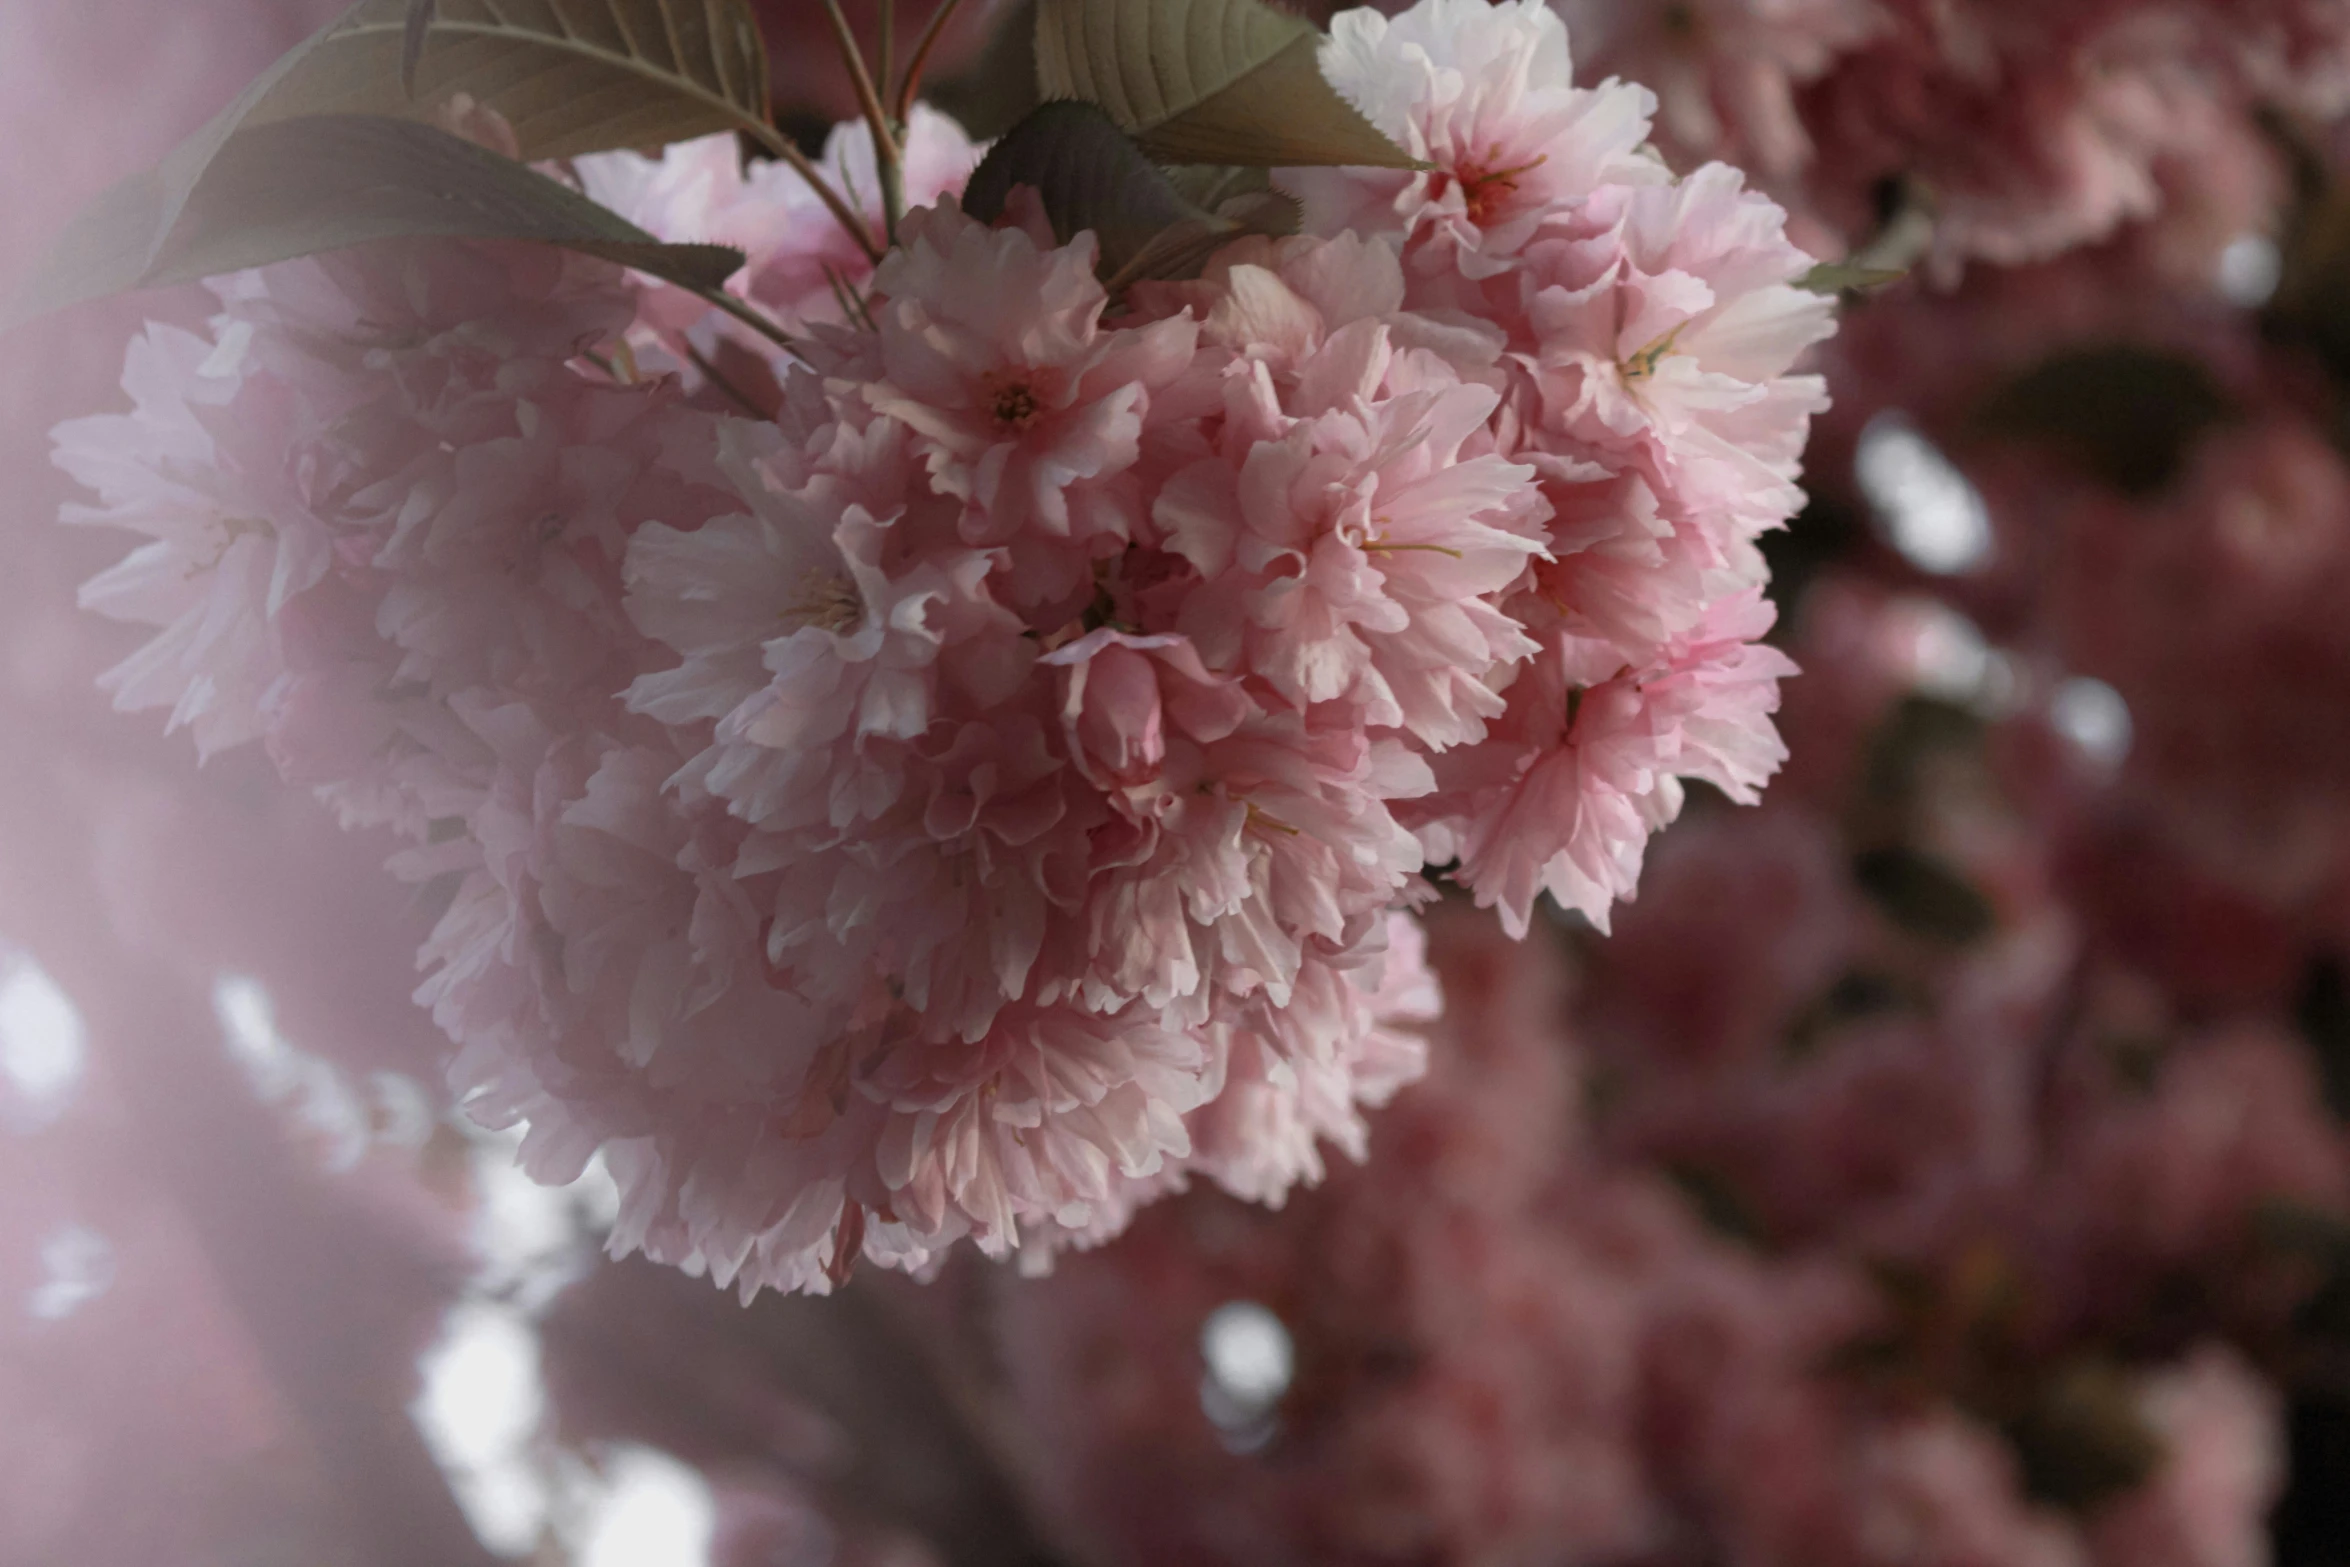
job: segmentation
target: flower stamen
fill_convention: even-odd
[[[1620,374],[1627,383],[1636,384],[1653,376],[1661,360],[1673,351],[1679,335],[1687,323],[1683,322],[1659,337],[1621,362],[1619,366]]]
[[[1464,203],[1464,215],[1473,223],[1483,227],[1497,216],[1497,209],[1506,198],[1517,193],[1517,179],[1548,161],[1545,153],[1519,165],[1498,169],[1486,169],[1475,163],[1465,163],[1450,176],[1460,185]],[[1490,148],[1487,157],[1498,155],[1499,148]]]
[[[1441,554],[1455,560],[1465,559],[1463,552],[1456,548],[1430,543],[1395,543],[1376,536],[1363,541],[1359,547],[1366,554],[1389,554],[1411,552],[1424,552]]]
[[[1246,806],[1246,822],[1248,826],[1293,837],[1300,835],[1301,829],[1282,820],[1263,810],[1251,801]]]
[[[1042,404],[1030,382],[1024,377],[991,377],[986,382],[989,413],[999,428],[1015,432],[1028,430],[1042,414]]]
[[[854,584],[835,575],[812,569],[802,577],[798,594],[779,609],[778,620],[796,629],[812,627],[837,634],[853,628],[863,617],[862,600]]]

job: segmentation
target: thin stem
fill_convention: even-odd
[[[888,132],[889,119],[883,108],[853,31],[837,0],[823,0],[828,19],[834,32],[837,46],[847,67],[863,114],[875,129],[880,142],[888,146],[894,157],[895,142]]]
[[[909,120],[930,57],[946,26],[961,4],[961,0],[940,0],[921,34],[911,55],[903,80],[898,89],[894,104],[896,119],[902,123]]]
[[[884,253],[882,245],[876,240],[863,216],[840,195],[790,139],[769,128],[762,127],[759,139],[767,148],[801,175],[852,239],[872,261],[878,262]]]
[[[844,320],[867,331],[874,331],[878,329],[865,298],[837,268],[827,262],[825,271],[836,298],[843,311]]]
[[[898,222],[903,212],[903,183],[896,127],[885,110],[849,24],[837,0],[824,0],[826,12],[870,131],[881,186],[886,240],[894,245]]]
[[[883,206],[885,232],[891,245],[896,243],[898,225],[904,214],[905,206],[903,176],[900,164],[893,158],[880,163],[879,174]]]
[[[878,14],[879,32],[873,78],[882,95],[886,95],[894,73],[895,17],[895,0],[879,0]]]
[[[699,297],[737,319],[797,358],[805,359],[796,341],[762,313],[720,288],[698,287],[691,290]]]

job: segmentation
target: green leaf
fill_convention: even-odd
[[[139,287],[177,283],[383,239],[438,237],[527,241],[593,254],[704,293],[715,290],[743,263],[741,253],[716,245],[668,245],[561,184],[431,125],[385,117],[335,115],[282,121],[239,132],[220,149],[195,187],[163,252],[136,280]]]
[[[1268,166],[1347,165],[1422,168],[1334,91],[1321,72],[1317,57],[1321,36],[1309,23],[1258,0],[1039,0],[1036,33],[1037,82],[1045,99],[1075,98],[1097,104],[1153,157],[1170,162]]]
[[[1213,251],[1243,234],[1293,232],[1296,210],[1282,198],[1239,181],[1214,211],[1188,198],[1168,172],[1154,165],[1102,110],[1088,102],[1058,101],[1042,105],[1001,138],[973,174],[961,199],[965,212],[983,221],[996,221],[1015,185],[1034,188],[1062,244],[1089,230],[1098,237],[1100,269],[1113,295],[1133,281],[1194,276]]]

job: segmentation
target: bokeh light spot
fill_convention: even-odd
[[[695,1470],[660,1452],[638,1446],[617,1449],[603,1465],[606,1490],[596,1505],[579,1558],[579,1567],[706,1567],[716,1523],[716,1503],[709,1484]]]
[[[1872,509],[1889,544],[1917,569],[1940,576],[1976,570],[1991,556],[1994,540],[1988,510],[1977,488],[1902,414],[1889,410],[1873,417],[1861,433],[1854,460],[1855,480]]]
[[[2225,246],[2219,255],[2214,282],[2219,294],[2229,303],[2244,309],[2259,309],[2273,296],[2282,276],[2282,259],[2279,247],[2271,238],[2257,233],[2241,235]]]
[[[2107,767],[2117,767],[2126,757],[2132,743],[2133,725],[2127,702],[2113,686],[2091,677],[2072,677],[2061,684],[2050,699],[2050,723],[2093,760]]]
[[[494,1301],[467,1301],[449,1310],[439,1339],[420,1359],[423,1386],[410,1412],[480,1540],[492,1550],[519,1555],[536,1547],[547,1522],[550,1506],[549,1488],[531,1453],[546,1406],[536,1329],[520,1310]]]
[[[40,1248],[43,1277],[26,1298],[25,1311],[35,1319],[53,1322],[65,1320],[106,1292],[115,1277],[116,1262],[113,1244],[96,1231],[80,1224],[69,1224],[47,1235]]]
[[[1203,1410],[1234,1451],[1254,1450],[1271,1438],[1271,1414],[1295,1376],[1295,1349],[1290,1333],[1277,1315],[1259,1303],[1242,1300],[1220,1305],[1203,1323],[1200,1344],[1205,1370],[1201,1392]]]
[[[11,1089],[10,1121],[37,1127],[55,1119],[68,1107],[87,1068],[86,1029],[81,1015],[68,996],[38,965],[23,955],[0,956],[0,1075]]]

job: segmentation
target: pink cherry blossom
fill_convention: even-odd
[[[1670,175],[1640,152],[1656,102],[1646,88],[1611,81],[1591,90],[1574,87],[1567,31],[1557,16],[1535,0],[1426,0],[1391,18],[1366,9],[1340,13],[1322,50],[1323,71],[1334,87],[1409,153],[1437,166],[1426,174],[1293,172],[1284,178],[1307,202],[1310,228],[1399,233],[1410,241],[1415,267],[1442,262],[1475,279],[1502,269],[1548,216],[1605,186],[1665,183]]]
[[[1809,416],[1826,405],[1818,378],[1788,373],[1803,350],[1832,330],[1829,301],[1796,285],[1812,262],[1782,234],[1783,214],[1724,165],[1707,165],[1676,185],[1624,189],[1535,247],[1528,259],[1529,323],[1537,346],[1530,359],[1545,422],[1620,463],[1637,461],[1663,480],[1658,487],[1698,513],[1729,544],[1781,523],[1800,499],[1793,483]]]
[[[1783,654],[1748,640],[1768,628],[1769,603],[1750,593],[1709,610],[1708,620],[1643,668],[1623,665],[1616,650],[1560,630],[1510,692],[1510,709],[1483,753],[1439,768],[1437,794],[1415,812],[1425,839],[1460,858],[1460,877],[1517,932],[1523,932],[1533,900],[1543,892],[1605,930],[1610,906],[1635,890],[1648,834],[1677,817],[1683,797],[1682,776],[1702,777],[1735,799],[1749,802],[1786,754],[1768,716],[1777,708],[1777,681],[1796,671]]]
[[[581,188],[600,203],[667,242],[731,244],[753,260],[730,285],[792,330],[842,320],[845,300],[860,298],[873,273],[872,260],[833,217],[806,178],[772,158],[748,162],[736,137],[721,135],[670,145],[657,159],[621,151],[574,160]],[[979,150],[950,118],[924,103],[916,107],[906,127],[901,178],[908,201],[925,206],[957,190],[978,162]],[[654,347],[688,336],[705,352],[721,341],[736,342],[765,359],[774,347],[682,291],[646,281],[637,335]],[[860,122],[835,126],[817,163],[820,174],[877,230],[882,221],[879,183],[869,133]]]
[[[1296,364],[1297,389],[1283,406],[1267,371],[1234,372],[1226,383],[1226,451],[1175,473],[1156,504],[1155,519],[1205,582],[1187,601],[1178,622],[1216,668],[1245,668],[1298,710],[1340,699],[1359,706],[1374,725],[1401,728],[1432,748],[1476,740],[1501,706],[1485,679],[1532,651],[1532,642],[1490,601],[1519,578],[1529,557],[1542,552],[1530,469],[1493,455],[1463,456],[1462,445],[1485,426],[1496,400],[1485,388],[1442,384],[1449,373],[1424,354],[1396,354],[1385,326],[1367,320],[1343,328]]]
[[[907,424],[937,492],[965,503],[964,538],[976,545],[999,545],[1031,531],[1073,544],[1072,553],[1031,545],[1042,560],[1016,569],[1012,591],[1021,599],[1057,599],[1081,588],[1096,539],[1108,545],[1131,537],[1144,501],[1129,475],[1153,394],[1189,367],[1195,343],[1194,324],[1177,317],[1134,329],[1104,331],[1098,321],[1106,303],[1086,242],[1047,253],[1018,227],[986,230],[944,206],[910,220],[902,244],[873,279],[882,373],[863,393],[874,408]]]

